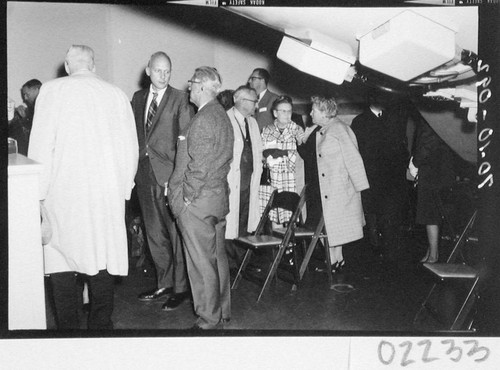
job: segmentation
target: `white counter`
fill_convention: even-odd
[[[44,286],[43,249],[41,243],[40,214],[39,201],[39,176],[42,166],[38,163],[20,154],[9,154],[8,159],[8,228],[9,248],[8,253],[9,259],[8,270],[8,324],[9,330],[30,329],[46,329],[45,293]]]

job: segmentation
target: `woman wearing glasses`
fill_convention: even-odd
[[[329,98],[313,96],[311,114],[313,126],[306,129],[304,144],[299,147],[299,151],[304,161],[306,184],[306,204],[307,216],[306,225],[314,230],[323,213],[330,249],[331,268],[333,273],[340,271],[345,265],[342,248],[344,244],[363,238],[363,227],[365,223],[361,200],[361,191],[369,187],[362,159],[358,150],[356,137],[350,127],[337,117],[337,104],[334,98]]]
[[[263,153],[263,157],[270,174],[270,185],[265,185],[261,186],[259,194],[261,215],[267,203],[273,190],[297,192],[296,185],[295,167],[297,156],[297,145],[301,143],[303,138],[304,133],[303,129],[292,120],[292,99],[287,96],[280,96],[273,102],[272,111],[275,118],[274,123],[264,127],[261,135],[264,149]],[[279,208],[278,212],[273,210],[270,214],[270,219],[275,223],[281,224],[288,221],[291,217],[291,212]]]

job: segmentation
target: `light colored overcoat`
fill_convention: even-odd
[[[240,128],[235,116],[234,107],[226,111],[233,127],[234,136],[233,159],[228,176],[229,190],[230,188],[229,203],[230,210],[226,218],[227,222],[226,229],[226,239],[232,239],[238,237],[240,198],[240,165],[241,157],[244,145],[243,138]],[[259,127],[256,120],[252,117],[247,118],[249,126],[250,137],[252,145],[253,171],[251,179],[250,188],[248,232],[254,232],[258,224],[260,216],[259,207],[259,188],[262,171],[262,151],[263,149]]]
[[[138,145],[133,112],[128,98],[120,89],[106,82],[93,73],[86,71],[44,83],[37,99],[29,147],[29,157],[43,164],[40,183],[40,199],[44,201],[52,227],[52,241],[44,247],[46,273],[73,271],[94,275],[105,269],[112,275],[128,275],[128,251],[125,224],[125,200],[129,199],[138,163]]]
[[[369,187],[362,159],[359,153],[355,135],[349,126],[339,119],[335,117],[331,123],[322,127],[316,134],[317,162],[322,205],[327,233],[330,246],[340,245],[363,238],[363,227],[365,223],[360,192]]]

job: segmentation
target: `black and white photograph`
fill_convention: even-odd
[[[500,334],[500,194],[498,178],[500,162],[500,26],[500,4],[493,0],[333,0],[228,0],[134,1],[121,0],[108,2],[12,1],[5,2],[3,98],[7,100],[2,131],[4,153],[1,200],[2,253],[0,354],[14,368],[95,368],[172,366],[182,368],[340,368],[495,369],[500,361],[497,338]]]

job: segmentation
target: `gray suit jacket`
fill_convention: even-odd
[[[169,181],[168,198],[173,214],[177,218],[184,208],[184,199],[198,206],[205,214],[200,216],[214,215],[220,218],[225,216],[229,212],[228,189],[227,177],[233,156],[233,149],[234,137],[232,125],[224,109],[216,100],[212,100],[202,107],[192,119],[186,132],[178,138],[178,149],[174,171]],[[202,203],[203,207],[199,207]]]
[[[180,132],[185,131],[194,113],[192,107],[189,103],[188,95],[184,92],[176,89],[169,85],[158,107],[157,111],[153,120],[150,132],[146,136],[144,120],[147,100],[149,92],[149,88],[138,91],[134,94],[132,101],[132,106],[134,113],[139,144],[139,167],[136,178],[136,183],[146,183],[149,179],[149,168],[146,159],[149,158],[157,183],[163,186],[169,179],[173,171],[176,152],[176,143]]]
[[[268,125],[274,123],[274,117],[272,111],[272,107],[273,103],[279,96],[268,90],[267,90],[264,95],[259,101],[255,114],[255,118],[259,126],[260,132],[262,132],[263,128]]]

